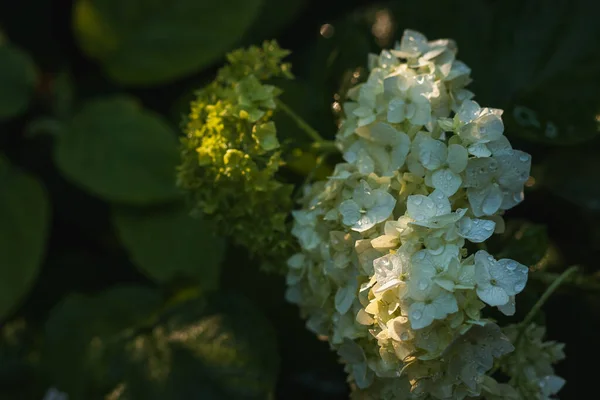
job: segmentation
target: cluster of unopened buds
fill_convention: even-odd
[[[369,56],[369,75],[367,81],[351,89],[343,108],[345,116],[335,140],[346,162],[337,165],[331,177],[305,187],[301,210],[294,211],[293,233],[302,249],[288,260],[287,299],[299,305],[311,331],[326,336],[346,366],[356,399],[461,399],[466,398],[525,399],[517,387],[495,381],[490,372],[500,358],[514,350],[514,344],[492,320],[482,316],[485,305],[495,307],[508,316],[515,313],[515,296],[525,288],[529,268],[511,259],[496,259],[483,249],[468,254],[467,242],[480,244],[504,228],[502,213],[523,201],[523,189],[531,168],[531,156],[513,148],[503,133],[502,110],[479,106],[465,87],[471,80],[469,67],[456,59],[457,47],[452,40],[429,41],[419,32],[406,31],[400,43],[392,50]],[[552,390],[529,391],[533,399],[551,398],[564,382],[553,378]],[[522,373],[514,368],[507,373]]]

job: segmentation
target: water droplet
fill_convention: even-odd
[[[524,154],[520,156],[519,159],[522,162],[527,162],[529,160],[529,156],[525,154]]]
[[[432,209],[434,206],[434,204],[430,202],[428,202],[426,206],[428,207],[426,208]]]
[[[516,284],[515,284],[513,289],[514,289],[515,292],[520,292],[524,289],[525,285],[525,283],[518,283]]]
[[[423,201],[421,197],[417,197],[415,198],[414,199],[414,204],[418,206],[418,205],[422,204],[422,200]]]
[[[524,193],[522,192],[518,192],[513,194],[513,200],[517,202],[519,202],[523,201],[524,197]]]
[[[484,223],[483,229],[489,232],[490,230],[491,232],[494,228],[494,226],[492,224],[488,223],[486,223],[485,225]]]
[[[400,339],[403,341],[407,341],[409,338],[409,334],[406,332],[402,332],[400,335]]]
[[[439,203],[438,202],[437,207],[439,209],[441,209],[445,206],[443,204]]]
[[[511,271],[513,271],[515,270],[517,266],[516,262],[512,261],[510,262],[506,265],[506,268]]]
[[[425,253],[421,251],[416,254],[416,258],[419,260],[423,260],[425,257]]]
[[[495,259],[491,256],[488,256],[487,258],[489,262],[493,262],[494,260]]]
[[[422,317],[422,312],[418,310],[416,310],[412,313],[413,319],[418,320]]]
[[[485,126],[481,126],[483,127],[480,127],[479,131],[481,135],[485,135],[487,131],[487,128]]]
[[[451,181],[453,178],[452,174],[451,174],[447,172],[446,175],[446,179],[447,181]]]
[[[424,290],[429,286],[429,284],[426,279],[421,279],[418,285],[419,290],[423,291]]]
[[[420,221],[422,221],[426,218],[422,215],[417,215],[415,218],[415,220]]]

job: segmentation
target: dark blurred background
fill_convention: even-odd
[[[0,28],[10,42],[30,54],[40,74],[29,110],[0,123],[0,149],[13,164],[39,178],[51,199],[52,218],[43,263],[31,291],[3,321],[21,321],[20,350],[0,352],[12,358],[0,364],[0,399],[38,399],[53,382],[33,370],[39,358],[35,350],[43,339],[44,326],[53,307],[70,292],[96,293],[117,284],[139,283],[156,288],[157,283],[140,272],[117,237],[111,219],[112,205],[62,176],[51,154],[55,139],[51,128],[32,129],[30,122],[49,112],[57,103],[57,83],[67,75],[74,89],[75,105],[100,96],[125,93],[138,98],[145,108],[161,114],[175,131],[195,91],[214,77],[226,51],[274,38],[293,54],[289,57],[297,79],[285,86],[283,98],[324,136],[334,138],[341,97],[348,87],[365,77],[367,53],[394,45],[406,28],[418,30],[431,39],[450,37],[458,42],[458,57],[473,69],[471,89],[480,105],[505,109],[506,134],[515,147],[533,154],[533,168],[524,203],[508,213],[509,229],[490,246],[550,277],[573,265],[579,265],[586,278],[564,285],[545,306],[542,318],[548,326],[548,338],[566,343],[567,358],[556,369],[568,382],[559,397],[565,399],[588,399],[596,390],[594,361],[600,352],[595,340],[600,327],[600,280],[595,284],[600,256],[600,167],[598,131],[600,120],[600,8],[596,0],[538,0],[340,1],[264,0],[256,18],[243,33],[205,65],[162,82],[140,85],[113,79],[103,62],[83,50],[73,31],[73,2],[42,0],[1,1],[0,6]],[[345,374],[326,344],[307,332],[296,308],[284,302],[284,278],[259,273],[257,266],[242,249],[228,245],[221,269],[221,288],[242,294],[260,307],[275,329],[281,359],[275,398],[280,399],[347,399],[348,393]],[[547,285],[543,279],[531,278],[527,293],[522,295],[515,321],[524,315]],[[279,130],[284,137],[300,136],[293,124],[283,121]],[[227,20],[227,11],[216,14]],[[175,7],[178,0],[163,4]],[[219,1],[206,7],[220,7]],[[177,281],[171,287],[185,286]]]

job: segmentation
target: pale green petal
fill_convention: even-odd
[[[479,298],[486,303],[491,306],[499,306],[507,304],[509,301],[509,297],[503,288],[489,284],[485,286],[478,286],[476,291]]]
[[[498,181],[502,187],[515,191],[522,189],[525,182],[529,177],[531,166],[531,156],[523,151],[513,150],[506,154],[497,156],[494,158],[498,160],[499,176]]]
[[[442,192],[448,197],[454,195],[460,187],[462,183],[462,180],[459,174],[453,172],[449,169],[440,169],[433,172],[432,179],[432,183],[434,188],[438,189]]]
[[[452,144],[448,146],[448,155],[447,159],[448,167],[455,173],[460,173],[465,170],[468,160],[468,153],[467,149],[463,146],[458,144]]]
[[[418,144],[418,159],[424,167],[430,170],[434,170],[439,168],[446,162],[447,156],[447,150],[446,146],[443,142],[431,138],[427,136],[423,136]]]
[[[433,307],[428,307],[422,302],[414,302],[409,308],[408,313],[408,317],[411,323],[411,327],[415,330],[421,329],[426,327],[430,325],[434,320],[433,315]]]
[[[459,122],[466,124],[474,120],[479,116],[481,109],[478,103],[474,101],[470,100],[465,100],[462,104],[456,116]]]
[[[496,280],[498,285],[502,287],[509,295],[515,295],[521,292],[525,288],[528,277],[528,268],[525,266],[513,260],[507,259],[502,259],[497,261],[495,265],[490,268],[490,274],[492,278]]]
[[[469,146],[468,149],[469,154],[479,158],[484,157],[488,157],[492,154],[491,152],[484,143],[476,143],[476,144]]]
[[[355,224],[359,220],[361,216],[360,207],[354,200],[350,199],[341,203],[339,207],[340,214],[342,215],[342,220],[345,225],[351,226]]]
[[[402,122],[406,118],[405,111],[405,101],[399,98],[393,98],[389,103],[388,107],[387,118],[388,122],[393,123],[398,123]]]
[[[492,158],[473,158],[468,160],[468,163],[465,172],[465,179],[464,181],[465,187],[476,188],[483,188],[488,185],[497,174],[498,170],[498,162]]]
[[[417,223],[426,221],[428,219],[436,215],[436,209],[435,204],[432,199],[426,196],[422,195],[413,195],[408,197],[407,202],[407,215],[416,221]]]
[[[495,226],[495,222],[488,220],[476,219],[472,219],[468,217],[464,217],[458,222],[459,229],[458,234],[463,237],[474,243],[481,243],[488,239],[493,234]]]

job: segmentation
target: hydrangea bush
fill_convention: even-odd
[[[311,331],[326,336],[343,361],[357,399],[406,399],[415,398],[448,399],[478,398],[497,399],[546,399],[557,393],[564,382],[554,375],[551,364],[562,357],[560,345],[542,342],[542,330],[527,328],[527,342],[522,344],[515,325],[502,330],[486,313],[486,307],[496,307],[506,315],[514,315],[516,296],[525,288],[529,268],[511,259],[496,259],[485,250],[485,240],[504,229],[503,213],[523,201],[523,187],[530,174],[531,156],[513,148],[503,133],[502,110],[481,106],[473,100],[474,94],[465,88],[471,82],[469,66],[456,59],[457,47],[451,39],[428,41],[421,33],[407,30],[396,48],[369,56],[369,79],[351,89],[343,107],[345,116],[335,139],[344,159],[328,179],[305,186],[300,210],[293,211],[293,233],[302,249],[288,259],[286,299],[299,305]],[[509,383],[499,383],[491,376],[498,366],[510,379]]]

